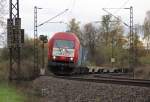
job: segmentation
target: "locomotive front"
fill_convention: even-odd
[[[53,56],[52,60],[56,62],[73,63],[74,61],[74,55],[75,51],[74,46],[74,44],[75,46],[74,41],[68,40],[59,40],[61,39],[57,40],[58,39],[54,40],[54,44],[52,52],[52,58]]]
[[[72,34],[68,33],[59,33],[55,34],[49,42],[49,52],[48,50],[49,54],[48,67],[50,71],[56,74],[68,74],[72,73],[75,68],[76,68],[79,52],[79,42],[77,40],[75,35],[71,33]]]

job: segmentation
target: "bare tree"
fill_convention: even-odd
[[[68,32],[70,32],[75,33],[78,37],[80,41],[81,45],[85,46],[84,38],[83,33],[82,33],[79,25],[80,23],[78,20],[77,22],[75,18],[74,18],[70,20],[72,21],[69,22],[68,28]]]
[[[5,46],[6,44],[6,24],[5,15],[7,14],[6,9],[6,0],[0,0],[0,46]]]
[[[123,33],[124,29],[123,31],[123,26],[121,22],[121,18],[119,16],[118,19],[113,18],[111,15],[104,15],[102,18],[101,28],[100,26],[101,30],[101,32],[103,39],[104,45],[107,46],[111,45],[112,43],[112,39],[113,41],[116,45],[116,46],[120,46],[120,47],[122,46],[122,42],[120,42],[122,38],[123,40]]]
[[[123,38],[124,40],[123,32],[124,32],[122,23],[121,22],[121,17],[120,19],[116,19],[113,23],[112,21],[112,31],[109,33],[111,33],[110,36],[114,41],[115,45],[116,46],[121,48],[124,44]]]
[[[111,15],[106,15],[102,16],[102,22],[101,26],[102,24],[101,28],[104,42],[106,46],[107,46],[109,42],[109,38],[111,29],[111,22],[110,22],[112,18]]]
[[[82,32],[84,43],[86,47],[87,47],[89,52],[89,56],[90,58],[94,57],[94,56],[96,53],[96,47],[97,47],[99,43],[98,44],[99,40],[99,34],[98,29],[95,29],[97,28],[90,23],[89,23],[85,25]]]
[[[147,10],[146,15],[144,22],[144,39],[146,40],[147,48],[147,53],[149,53],[149,51],[148,51],[150,47],[150,11],[148,11]]]
[[[71,18],[71,22],[70,20],[68,27],[69,26],[68,30],[69,32],[78,33],[80,31],[80,27],[79,26],[80,22],[76,21],[76,19],[74,17],[72,20]]]
[[[6,13],[7,15],[6,6],[6,0],[0,0],[0,27],[5,27],[6,25],[5,18]]]

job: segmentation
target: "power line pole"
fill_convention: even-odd
[[[134,69],[136,62],[137,58],[136,53],[138,52],[136,52],[134,47],[137,45],[134,43],[135,39],[134,39],[133,24],[133,7],[132,6],[129,8],[103,8],[103,10],[111,15],[116,18],[119,19],[119,18],[114,15],[106,10],[107,9],[129,9],[130,11],[130,25],[129,25],[126,23],[122,21],[125,26],[129,27],[130,31],[129,36],[129,67],[133,72],[133,79],[134,77]]]
[[[38,55],[38,36],[37,25],[38,27],[37,22],[37,11],[38,9],[42,9],[43,8],[38,8],[36,5],[34,8],[34,74],[35,76],[33,77],[37,77],[39,73],[39,63],[38,58],[39,60]]]
[[[133,26],[133,8],[131,5],[130,10],[130,29],[129,42],[130,47],[129,52],[129,63],[131,70],[132,68],[133,74],[133,79],[134,77],[134,72],[135,58],[136,57],[135,54],[134,43],[134,39]]]
[[[21,58],[21,49],[22,45],[24,42],[24,31],[25,30],[21,29],[21,18],[19,18],[19,0],[10,0],[9,3],[9,19],[7,21],[7,42],[9,49],[10,57],[10,61],[9,76],[9,80],[19,80],[21,77],[21,60],[20,62]],[[15,65],[16,63],[16,67]]]
[[[40,73],[39,62],[39,51],[37,50],[39,50],[38,46],[39,46],[38,31],[38,27],[42,26],[47,23],[51,23],[50,21],[63,14],[67,11],[69,10],[67,9],[66,9],[63,11],[59,13],[53,17],[49,19],[38,25],[38,14],[37,16],[38,11],[37,13],[38,9],[43,9],[41,8],[40,8],[36,6],[34,8],[34,74],[35,76],[33,77],[37,77]],[[43,63],[43,67],[42,68],[44,67],[44,61]],[[51,22],[53,23],[57,23],[57,22]],[[58,22],[60,23],[61,23],[63,22]]]

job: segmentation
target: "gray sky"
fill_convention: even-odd
[[[71,20],[71,18],[75,18],[82,23],[81,24],[81,25],[89,22],[101,20],[101,15],[108,14],[101,9],[104,8],[119,8],[123,6],[123,8],[133,6],[134,12],[134,24],[137,23],[138,23],[142,24],[144,20],[146,11],[150,10],[150,0],[20,0],[20,15],[22,19],[22,28],[24,28],[26,33],[30,35],[31,36],[33,36],[33,27],[34,7],[35,5],[44,9],[38,10],[38,24],[42,23],[46,20],[52,17],[66,9],[70,9],[67,12],[53,20],[52,19],[53,22],[58,21],[62,21],[67,22]],[[50,36],[52,33],[66,30],[67,25],[63,24],[58,24],[48,23],[38,28],[39,34],[39,35],[42,34]],[[122,19],[127,23],[129,23],[129,10],[116,10],[112,9],[114,10],[108,10],[111,12],[115,15],[117,16],[121,16]]]

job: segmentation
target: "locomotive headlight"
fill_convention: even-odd
[[[65,50],[66,49],[62,49],[63,53]]]
[[[56,58],[56,56],[53,56],[54,61]]]
[[[70,60],[73,61],[73,58],[71,56]]]

